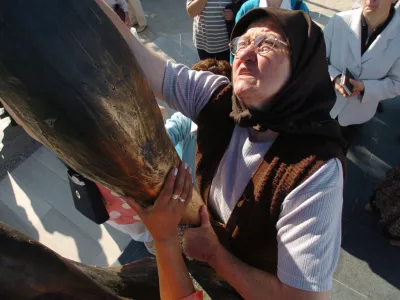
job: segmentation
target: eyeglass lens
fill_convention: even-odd
[[[264,35],[259,35],[254,38],[254,40],[252,39],[244,37],[240,37],[233,41],[231,50],[234,55],[238,54],[241,51],[248,47],[252,41],[253,40],[254,46],[257,52],[262,55],[268,53],[274,47],[276,38],[270,35],[262,34]]]

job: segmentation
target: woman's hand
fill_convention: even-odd
[[[122,197],[137,213],[142,220],[144,224],[149,231],[156,242],[167,242],[177,238],[177,227],[184,213],[189,202],[191,201],[193,188],[191,172],[186,163],[181,163],[179,169],[175,168],[170,171],[167,177],[162,190],[161,191],[153,206],[146,208],[144,208],[130,197]]]
[[[188,228],[184,230],[183,237],[183,243],[184,253],[188,256],[196,260],[209,263],[212,261],[216,254],[222,246],[220,243],[218,238],[212,227],[209,218],[209,216],[206,205],[203,205],[200,210],[201,226],[196,228]]]
[[[359,94],[365,91],[365,86],[363,82],[358,80],[355,80],[350,78],[349,80],[350,82],[353,86],[353,91],[351,96],[354,96]]]
[[[334,85],[336,90],[339,91],[340,94],[346,98],[350,98],[358,95],[364,91],[365,87],[363,82],[361,81],[355,80],[350,78],[349,80],[350,82],[353,86],[353,90],[351,95],[348,95],[340,84],[341,78],[339,75],[334,81]]]
[[[343,88],[340,84],[341,78],[340,76],[339,76],[335,78],[334,82],[334,86],[337,91],[344,97],[347,98],[349,97]]]

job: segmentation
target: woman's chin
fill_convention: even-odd
[[[234,91],[235,93],[240,99],[249,97],[253,92],[254,94],[254,87],[248,84],[246,84],[243,82],[239,81],[238,83],[234,85]]]
[[[255,93],[254,88],[248,87],[242,87],[234,90],[236,95],[243,103],[247,102],[249,102],[245,100],[252,98],[252,95],[253,97]]]

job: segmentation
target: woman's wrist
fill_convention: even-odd
[[[158,239],[154,239],[154,242],[156,249],[158,245],[159,249],[160,247],[165,248],[179,248],[179,243],[178,236],[177,234],[168,238]]]
[[[212,257],[210,256],[207,262],[213,269],[216,269],[219,258],[223,257],[226,250],[222,245],[223,244],[219,243],[215,246]]]

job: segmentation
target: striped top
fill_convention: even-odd
[[[225,51],[229,49],[229,41],[227,29],[224,17],[223,18],[222,12],[228,4],[232,4],[232,0],[209,0],[201,13],[193,19],[193,42],[195,47],[208,52],[209,53],[217,53]],[[187,0],[187,4],[189,4],[194,0]]]

